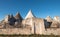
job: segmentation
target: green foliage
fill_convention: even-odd
[[[34,34],[28,35],[24,35],[18,34],[20,35],[15,34],[11,35],[7,35],[1,34],[0,37],[60,37],[60,35],[44,35]]]

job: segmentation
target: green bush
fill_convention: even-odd
[[[44,35],[34,34],[28,35],[24,35],[18,34],[20,35],[15,34],[11,35],[7,35],[1,34],[0,37],[60,37],[60,35],[55,35],[57,36],[53,35]]]

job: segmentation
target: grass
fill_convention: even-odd
[[[57,36],[53,35],[41,35],[37,34],[27,35],[19,35],[21,34],[17,35],[16,34],[10,35],[5,35],[1,34],[0,37],[60,37],[60,35],[55,35]]]

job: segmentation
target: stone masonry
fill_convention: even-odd
[[[54,17],[54,19],[53,19],[49,16],[48,15],[46,19],[41,18],[37,18],[37,17],[33,15],[32,11],[30,10],[26,16],[25,19],[22,18],[19,12],[17,12],[16,16],[11,15],[7,15],[0,23],[0,34],[9,34],[7,35],[12,34],[23,34],[21,35],[26,34],[27,35],[34,34],[38,34],[51,35],[51,34],[56,35],[60,35],[60,31],[59,33],[60,29],[60,21],[58,16]]]

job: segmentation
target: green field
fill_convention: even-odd
[[[0,37],[60,37],[60,35],[39,35],[35,34],[29,35],[19,35],[13,34],[15,35],[0,35]]]

